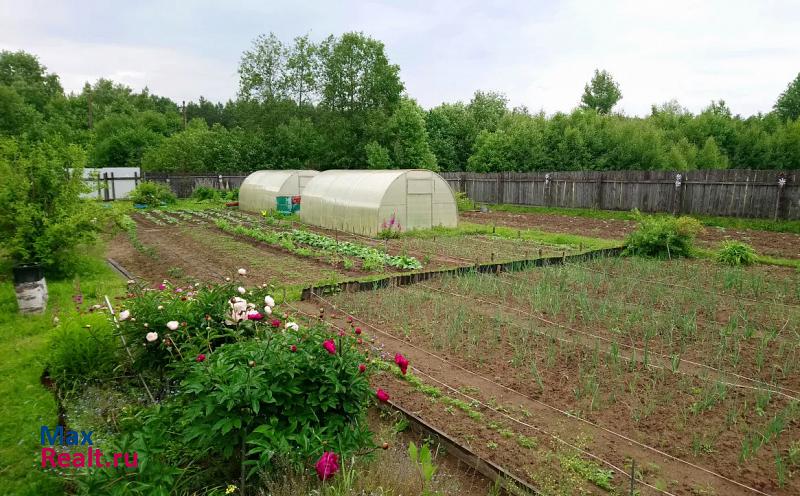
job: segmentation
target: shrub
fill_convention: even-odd
[[[191,198],[197,201],[217,201],[221,199],[226,194],[222,191],[214,188],[202,186],[198,186],[192,193]]]
[[[41,263],[50,274],[64,275],[72,272],[75,267],[76,249],[81,245],[93,242],[102,222],[99,208],[96,202],[79,198],[81,194],[89,191],[82,178],[85,155],[79,147],[74,145],[40,144],[29,144],[10,138],[0,138],[0,236],[0,250],[15,263]]]
[[[466,211],[470,211],[475,209],[475,203],[463,192],[456,192],[455,197],[457,205],[458,212]]]
[[[733,266],[750,265],[756,262],[757,255],[754,249],[748,244],[736,241],[725,241],[718,251],[715,258],[718,263]]]
[[[119,349],[117,339],[104,314],[89,314],[79,318],[71,319],[61,323],[51,337],[47,366],[50,376],[63,391],[71,389],[79,382],[107,380],[120,362],[117,353]]]
[[[164,204],[170,204],[175,202],[176,198],[168,186],[163,184],[150,181],[143,181],[130,193],[129,198],[136,204],[142,204],[150,206],[158,206]]]
[[[273,467],[277,460],[283,465],[307,466],[324,452],[332,448],[341,456],[346,456],[371,443],[371,435],[366,427],[365,417],[372,393],[366,374],[359,371],[359,364],[366,362],[366,355],[359,350],[353,336],[339,337],[335,343],[335,353],[331,354],[321,345],[332,336],[323,325],[296,331],[289,329],[273,331],[258,340],[249,340],[222,346],[208,356],[204,362],[191,364],[174,405],[173,416],[177,424],[185,429],[182,437],[202,450],[207,449],[227,459],[238,453],[241,458],[243,445],[250,474]]]
[[[686,257],[690,256],[694,238],[702,229],[700,222],[693,218],[684,216],[678,218],[663,216],[646,216],[640,218],[638,229],[629,235],[626,241],[625,254],[663,258]]]

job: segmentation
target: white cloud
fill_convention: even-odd
[[[476,89],[503,91],[514,105],[525,104],[532,110],[568,111],[577,105],[583,86],[597,67],[609,70],[620,83],[624,97],[619,106],[630,114],[646,114],[651,106],[674,98],[693,111],[698,111],[712,99],[725,99],[735,113],[750,114],[770,109],[777,96],[800,70],[800,8],[793,1],[635,1],[597,2],[586,0],[519,2],[440,1],[308,3],[296,4],[181,2],[164,4],[157,2],[98,2],[89,0],[68,5],[58,2],[19,3],[0,0],[0,47],[35,52],[49,68],[59,74],[67,90],[79,90],[85,81],[107,76],[138,89],[144,86],[178,101],[206,97],[215,101],[235,97],[238,80],[236,70],[240,54],[259,33],[273,31],[286,40],[309,31],[315,38],[357,29],[385,42],[391,61],[398,63],[409,94],[427,108],[443,101],[467,100]]]

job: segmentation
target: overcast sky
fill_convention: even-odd
[[[147,86],[153,92],[178,100],[196,100],[201,94],[212,101],[233,99],[238,87],[237,66],[241,54],[258,34],[274,31],[284,42],[307,32],[314,38],[356,30],[383,41],[390,60],[398,65],[408,93],[427,109],[444,101],[467,101],[476,89],[505,92],[512,106],[525,105],[532,111],[568,111],[575,107],[594,67],[609,70],[621,86],[623,97],[618,108],[629,114],[646,114],[652,104],[675,99],[696,113],[713,99],[724,99],[735,113],[745,115],[769,111],[778,95],[800,71],[800,1],[613,1],[537,1],[405,0],[378,2],[336,1],[279,2],[259,1],[22,1],[0,0],[0,49],[32,51],[51,70],[59,74],[66,91],[79,91],[84,82],[106,77],[138,89]]]

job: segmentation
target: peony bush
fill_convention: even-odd
[[[116,314],[110,318],[127,344],[132,369],[148,384],[159,404],[143,411],[135,439],[144,447],[142,455],[154,467],[178,466],[215,467],[213,476],[238,480],[280,467],[299,469],[315,467],[323,482],[337,474],[339,457],[348,458],[375,448],[365,419],[370,403],[389,400],[386,392],[370,388],[369,356],[358,332],[332,332],[321,319],[309,326],[294,320],[276,302],[266,284],[251,288],[242,283],[248,272],[242,268],[237,281],[216,285],[175,286],[166,281],[154,287],[140,287],[130,281],[128,295],[117,305]],[[125,475],[111,468],[86,478],[86,488]],[[143,481],[152,476],[145,465],[137,477]],[[408,363],[401,355],[397,365],[404,369]],[[162,439],[164,430],[169,430],[169,439]],[[203,471],[192,476],[202,480]],[[162,433],[151,439],[149,432]]]

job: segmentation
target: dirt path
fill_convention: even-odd
[[[460,215],[463,220],[484,224],[494,224],[508,227],[537,229],[548,232],[574,234],[607,239],[624,239],[636,226],[636,222],[627,220],[607,220],[552,214],[518,213],[499,212],[495,211],[486,213],[476,212],[462,212]],[[698,241],[701,246],[714,249],[722,242],[728,240],[738,240],[752,245],[758,254],[786,258],[800,258],[800,235],[765,231],[728,229],[713,227],[706,227],[703,233],[698,236]]]

